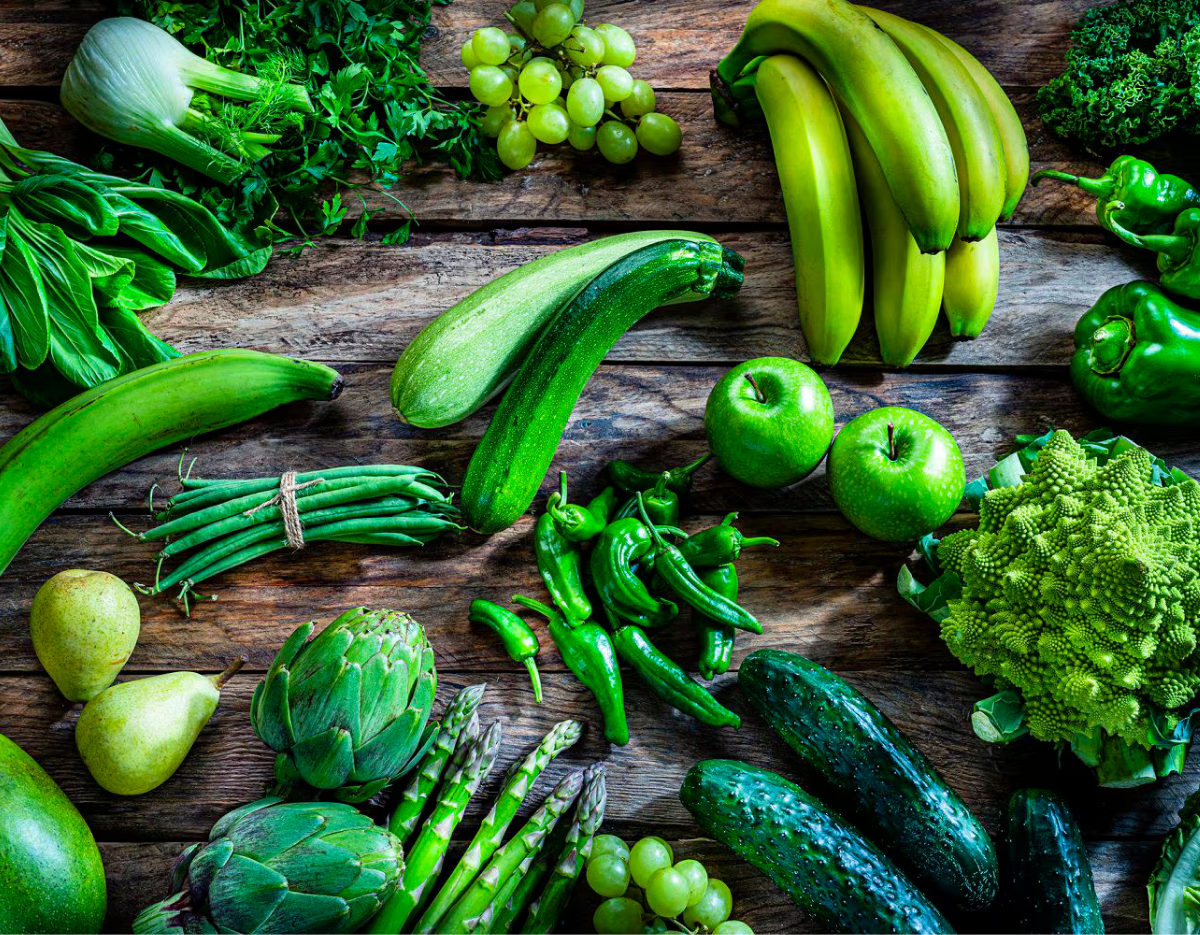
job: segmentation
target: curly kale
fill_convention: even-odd
[[[1200,133],[1200,0],[1123,0],[1115,5],[1092,8],[1080,18],[1072,34],[1072,45],[1066,56],[1066,71],[1039,91],[1037,99],[1042,119],[1054,132],[1095,152],[1144,143],[1173,132]]]

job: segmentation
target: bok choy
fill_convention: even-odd
[[[155,151],[227,185],[233,182],[270,151],[265,145],[279,141],[281,135],[243,129],[222,118],[219,109],[195,99],[197,90],[252,104],[250,121],[242,114],[241,124],[286,112],[314,113],[306,88],[285,82],[286,69],[278,66],[274,79],[252,76],[216,65],[189,51],[170,34],[149,22],[131,17],[115,17],[99,21],[86,35],[66,71],[61,88],[61,103],[75,118],[97,134],[122,143]]]
[[[1158,863],[1151,875],[1148,886],[1150,928],[1154,935],[1181,935],[1200,931],[1200,793],[1193,793],[1186,801],[1179,814],[1179,824],[1165,838]]]

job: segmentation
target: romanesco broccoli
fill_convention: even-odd
[[[962,599],[951,600],[941,635],[953,653],[979,675],[991,677],[999,689],[1015,688],[1022,694],[1029,733],[1043,740],[1067,741],[1100,728],[1131,743],[1149,745],[1150,715],[1183,706],[1200,691],[1200,653],[1196,652],[1200,610],[1200,485],[1189,479],[1165,488],[1151,484],[1151,455],[1135,448],[1098,467],[1068,433],[1059,430],[1042,450],[1020,485],[991,490],[981,499],[979,528],[954,533],[942,539],[937,555],[943,568],[962,577]]]

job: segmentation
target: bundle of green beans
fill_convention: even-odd
[[[144,541],[164,541],[152,586],[138,586],[145,593],[154,595],[178,586],[186,607],[196,585],[221,573],[290,545],[278,477],[246,479],[209,479],[190,476],[180,475],[182,491],[169,499],[166,508],[154,514],[151,491],[151,510],[158,525],[142,533],[127,532]],[[397,465],[351,465],[294,475],[294,499],[304,542],[333,541],[396,546],[422,546],[448,531],[462,529],[443,478],[420,467]],[[162,573],[165,561],[174,558],[180,561],[170,573]]]

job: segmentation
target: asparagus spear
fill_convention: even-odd
[[[388,821],[388,829],[405,844],[416,829],[429,798],[441,777],[446,765],[454,751],[460,735],[473,718],[484,694],[486,683],[463,688],[450,700],[442,719],[442,727],[434,745],[424,757],[419,768],[413,775]]]
[[[592,849],[594,838],[603,820],[606,801],[606,789],[605,772],[602,764],[596,764],[589,769],[571,830],[554,871],[538,899],[530,907],[529,913],[520,930],[527,935],[544,935],[556,929]]]
[[[500,745],[501,727],[498,719],[479,737],[472,742],[461,765],[441,787],[437,804],[407,854],[401,881],[392,896],[371,922],[365,931],[374,935],[397,935],[418,906],[425,891],[435,885],[453,832],[461,820],[471,797],[488,774],[494,762]]]
[[[427,935],[436,931],[440,920],[478,875],[484,864],[499,847],[507,829],[536,780],[553,759],[576,743],[582,733],[582,726],[578,721],[567,720],[557,723],[535,749],[507,777],[503,788],[453,872],[413,929],[414,935]]]
[[[560,821],[537,854],[536,858],[510,894],[499,893],[481,919],[481,923],[474,931],[474,935],[507,935],[518,917],[523,915],[529,904],[538,894],[558,859],[567,837],[569,827]]]
[[[494,855],[483,871],[437,925],[440,935],[465,935],[471,931],[511,873],[532,853],[537,851],[560,818],[568,810],[579,794],[585,772],[579,771],[563,779],[519,832]]]

